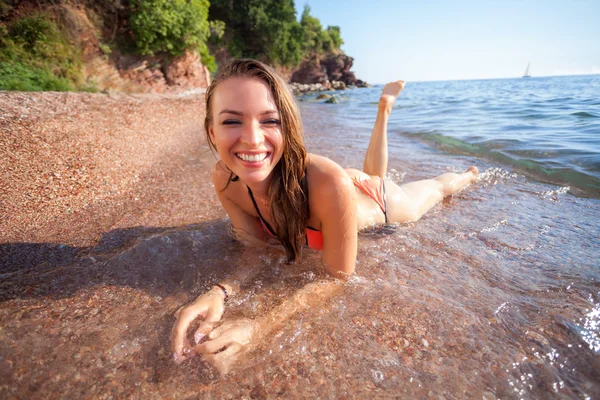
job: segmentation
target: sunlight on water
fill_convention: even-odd
[[[590,294],[589,301],[595,306],[586,314],[585,318],[579,319],[582,322],[580,334],[582,338],[589,346],[589,348],[597,354],[600,354],[600,302],[595,304],[591,295]]]

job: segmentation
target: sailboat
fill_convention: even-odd
[[[531,78],[530,69],[530,61],[527,65],[526,69],[522,77],[523,78]]]

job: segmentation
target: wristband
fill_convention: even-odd
[[[226,288],[222,285],[217,283],[218,284],[214,284],[214,285],[222,290],[225,296],[225,299],[223,300],[227,300],[229,298],[229,294]]]

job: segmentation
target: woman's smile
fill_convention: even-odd
[[[253,154],[237,153],[236,156],[242,160],[244,161],[256,163],[257,162],[261,162],[270,154],[268,153]]]

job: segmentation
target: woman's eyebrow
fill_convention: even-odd
[[[219,115],[224,114],[231,114],[241,116],[243,116],[243,113],[239,111],[227,109],[226,109],[219,111]],[[273,110],[267,110],[260,113],[260,115],[276,114],[279,112],[275,109],[271,109]]]
[[[225,109],[221,111],[220,110],[219,115],[224,114],[232,114],[240,116],[243,116],[243,112],[233,110]]]

